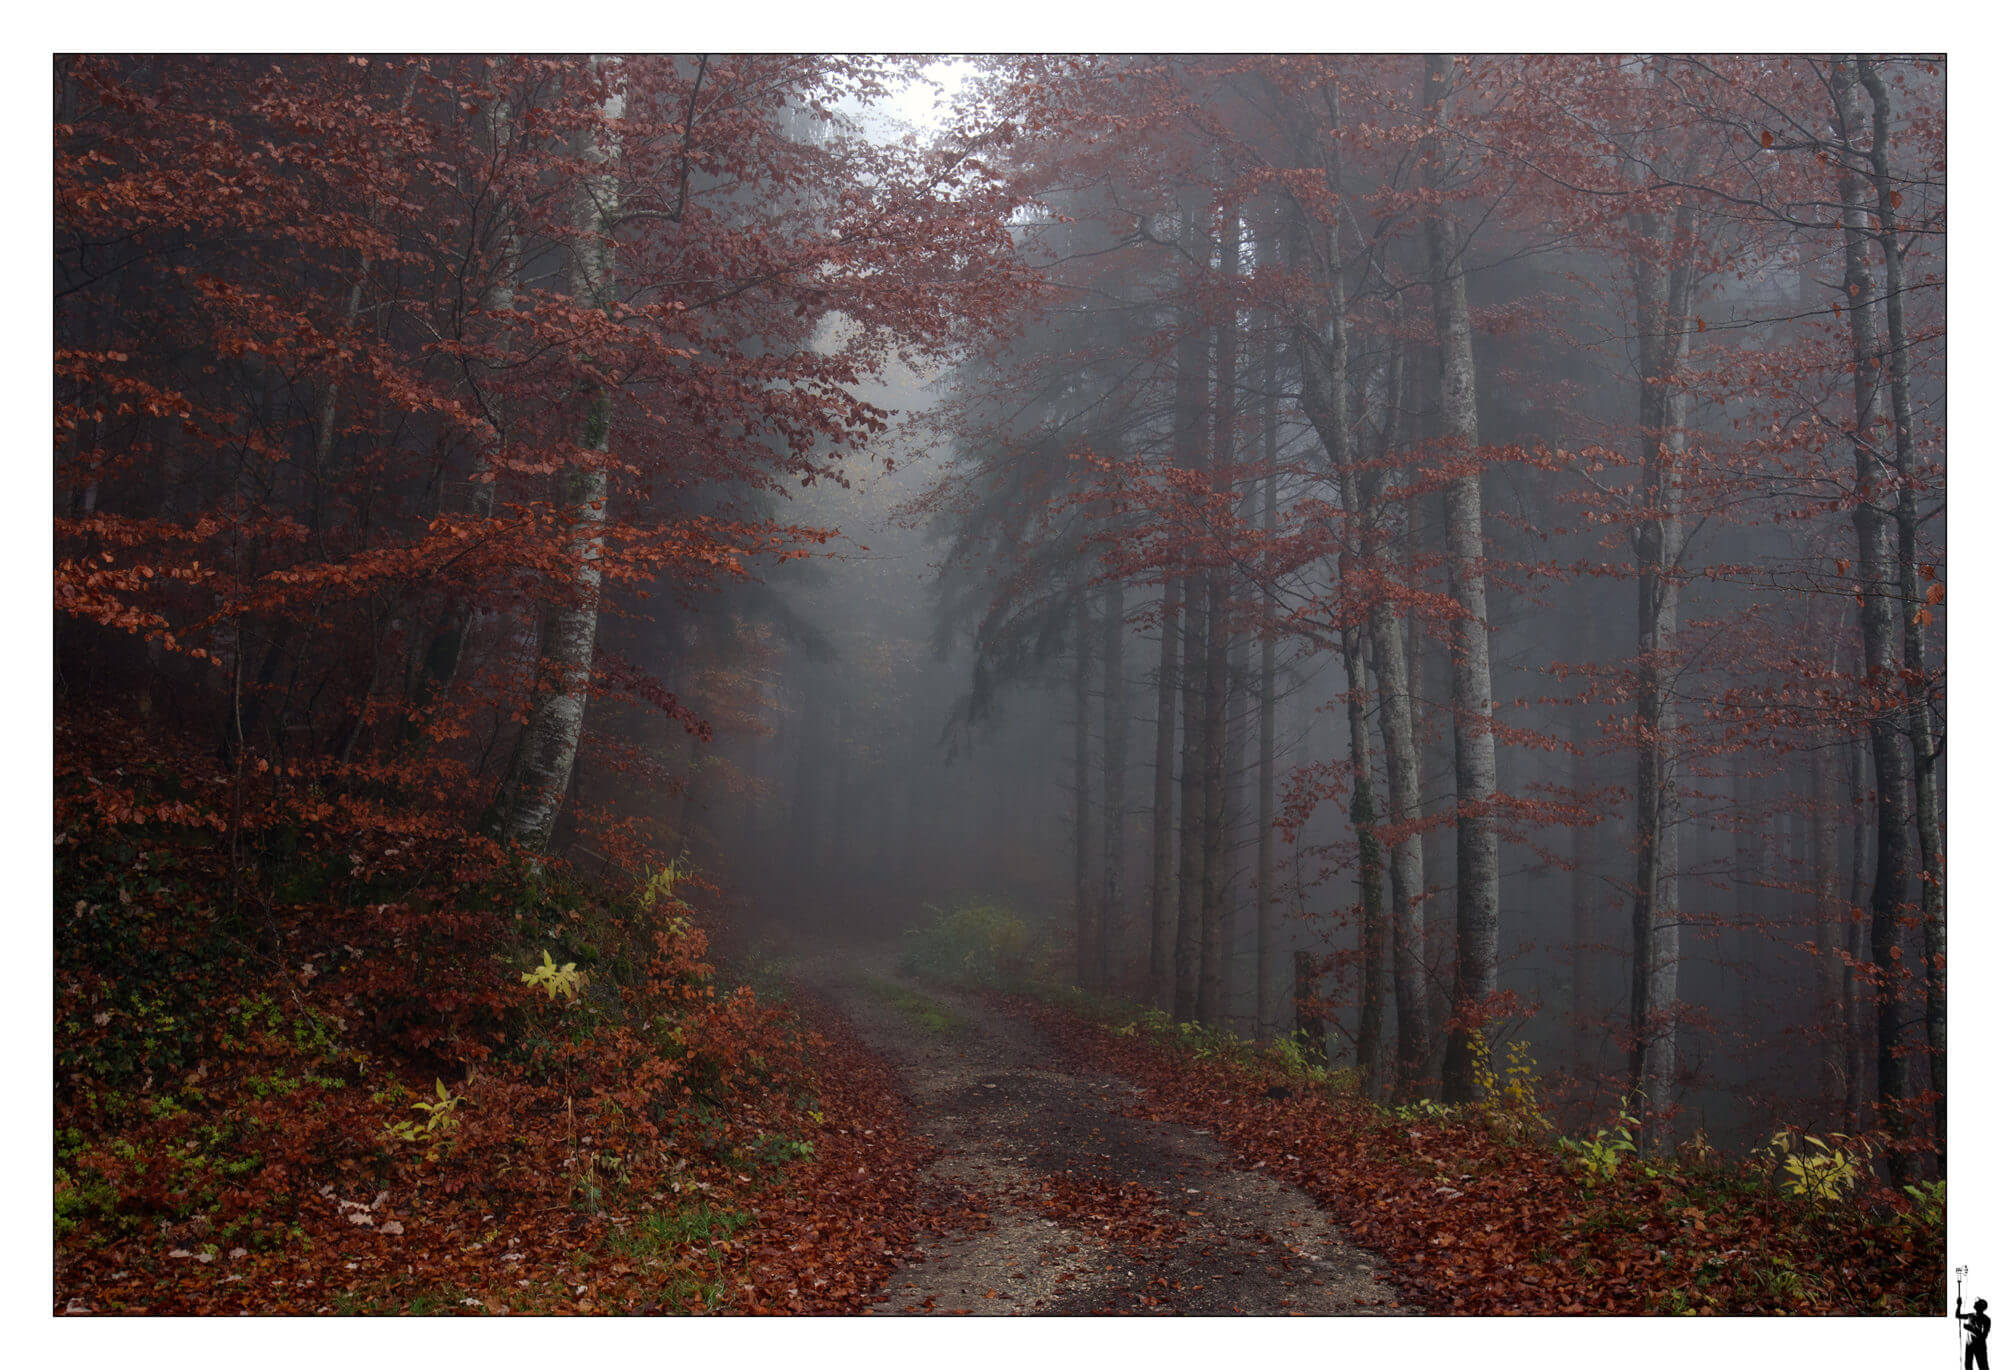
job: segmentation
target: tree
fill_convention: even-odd
[[[1473,1098],[1473,1034],[1481,1031],[1486,1000],[1497,990],[1499,897],[1498,836],[1492,804],[1497,785],[1484,564],[1485,557],[1478,452],[1479,430],[1470,323],[1458,225],[1441,207],[1426,216],[1434,321],[1439,351],[1440,457],[1451,474],[1445,487],[1445,531],[1452,594],[1460,610],[1452,626],[1451,663],[1455,788],[1457,799],[1457,972],[1452,994],[1453,1022],[1443,1068],[1443,1094],[1448,1103]],[[1430,186],[1435,193],[1445,188],[1442,136],[1450,127],[1454,61],[1435,55],[1425,58],[1425,108],[1435,131],[1428,150]]]

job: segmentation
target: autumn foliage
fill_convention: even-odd
[[[673,738],[735,725],[743,701],[677,659],[678,635],[708,601],[835,535],[781,518],[788,490],[841,474],[887,419],[856,392],[895,356],[946,356],[1011,287],[1005,240],[974,142],[936,149],[866,139],[846,114],[907,74],[897,61],[813,57],[413,58],[63,58],[56,64],[56,1045],[58,1304],[79,1309],[351,1311],[386,1306],[812,1310],[854,1307],[889,1258],[884,1236],[926,1208],[880,1072],[714,972],[690,902],[716,892],[675,862],[654,794],[676,784]],[[627,774],[635,803],[579,792],[568,760],[555,780],[560,823],[502,842],[518,732],[563,699],[569,751],[597,774]],[[571,1270],[610,1249],[622,1268],[587,1296]],[[788,1166],[804,1175],[809,1200],[760,1198]],[[394,1273],[417,1263],[433,1287],[399,1291]],[[880,1175],[853,1186],[858,1149]]]

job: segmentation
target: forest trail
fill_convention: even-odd
[[[1031,1024],[997,1011],[973,996],[898,976],[893,947],[818,953],[798,967],[800,981],[835,1004],[869,1046],[896,1067],[915,1112],[917,1130],[942,1148],[930,1175],[976,1195],[988,1209],[989,1225],[926,1243],[922,1258],[893,1275],[877,1313],[1302,1315],[1406,1313],[1375,1259],[1349,1243],[1309,1196],[1241,1162],[1204,1131],[1127,1116],[1144,1092],[1118,1076],[1071,1071]]]

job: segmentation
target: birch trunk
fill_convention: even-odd
[[[1478,421],[1470,320],[1457,223],[1439,207],[1433,207],[1426,220],[1435,330],[1439,351],[1440,448],[1448,461],[1467,468],[1452,476],[1444,492],[1449,588],[1460,612],[1451,625],[1451,668],[1457,832],[1457,968],[1452,995],[1453,1024],[1446,1051],[1442,1083],[1446,1103],[1468,1102],[1475,1096],[1473,1035],[1481,1032],[1483,1005],[1497,988],[1499,890],[1498,839],[1491,803],[1497,787],[1483,546],[1481,479],[1477,465]],[[1441,131],[1450,126],[1451,57],[1426,56],[1425,102],[1433,130],[1428,137],[1427,176],[1433,191],[1443,187]]]
[[[611,395],[602,388],[588,398],[579,445],[598,459],[562,476],[563,495],[572,523],[568,549],[573,559],[568,600],[546,616],[539,652],[548,669],[519,737],[486,825],[497,838],[536,850],[545,849],[566,791],[582,734],[593,660],[602,578],[601,559],[609,493],[607,467],[601,458],[609,452]],[[603,99],[604,134],[586,130],[577,136],[577,152],[594,170],[580,184],[574,215],[580,237],[572,255],[569,284],[572,296],[600,309],[609,303],[615,262],[611,229],[618,205],[618,184],[614,164],[616,123],[622,115],[623,95],[610,92]]]

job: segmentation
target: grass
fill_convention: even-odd
[[[862,978],[861,987],[872,997],[897,1011],[915,1025],[934,1035],[953,1035],[966,1030],[970,1024],[939,1001],[921,992],[870,974]]]
[[[611,1251],[636,1262],[667,1267],[656,1289],[661,1311],[687,1310],[695,1306],[712,1312],[727,1302],[728,1289],[722,1278],[723,1254],[712,1249],[713,1242],[726,1239],[752,1223],[752,1214],[698,1200],[647,1213],[638,1222],[610,1235],[607,1243]]]
[[[609,1244],[614,1251],[635,1259],[666,1258],[683,1246],[726,1238],[749,1224],[752,1216],[739,1211],[697,1201],[667,1209],[648,1212],[637,1222],[613,1234]]]

